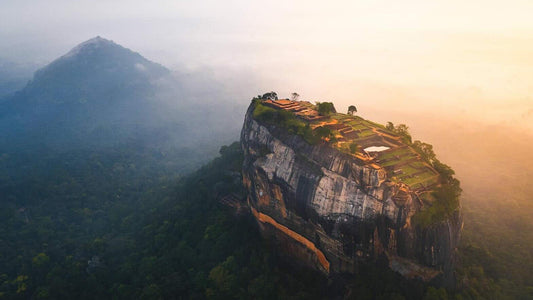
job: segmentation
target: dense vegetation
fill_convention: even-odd
[[[409,131],[409,127],[404,124],[395,125],[391,122],[387,122],[386,129],[395,133],[401,137],[403,141],[416,151],[421,158],[435,169],[439,174],[439,181],[440,185],[431,193],[432,199],[425,203],[429,205],[413,217],[414,223],[423,227],[427,227],[442,221],[451,216],[460,208],[460,203],[459,199],[462,191],[459,180],[454,177],[455,172],[452,168],[438,160],[432,145],[416,140],[412,143],[412,137]]]
[[[292,272],[271,253],[261,239],[252,222],[246,217],[235,217],[217,202],[219,196],[232,192],[239,193],[241,188],[239,172],[242,160],[238,144],[222,148],[223,156],[176,184],[177,176],[173,162],[184,158],[184,153],[163,157],[159,154],[148,152],[143,155],[123,149],[110,153],[71,153],[67,155],[42,157],[40,164],[28,164],[29,157],[3,155],[2,176],[11,180],[3,181],[2,194],[7,195],[8,201],[2,202],[2,225],[0,229],[0,299],[73,299],[102,299],[116,297],[121,299],[196,298],[274,298],[274,296],[308,298],[319,295],[323,280],[319,275],[296,271]],[[13,169],[22,164],[31,175],[16,174]],[[310,283],[313,288],[304,285],[300,280]]]
[[[30,175],[26,176],[7,171],[30,158],[26,157],[3,156],[2,176],[11,180],[2,186],[2,192],[10,200],[2,203],[0,298],[11,299],[96,299],[108,298],[125,299],[281,299],[323,299],[343,295],[350,295],[359,299],[477,299],[504,298],[516,286],[511,282],[496,284],[495,276],[501,276],[502,270],[485,250],[472,246],[462,249],[459,279],[463,280],[457,293],[423,285],[419,282],[408,282],[385,267],[377,268],[361,265],[364,276],[327,279],[318,274],[289,263],[261,238],[253,220],[245,215],[237,216],[218,202],[221,196],[231,193],[242,195],[239,172],[242,158],[238,143],[221,149],[222,156],[191,175],[178,181],[172,167],[163,167],[180,156],[164,157],[149,152],[142,156],[123,150],[112,153],[82,153],[43,158],[41,165],[25,166]],[[514,290],[513,295],[527,299],[527,290]]]
[[[199,164],[196,156],[189,151],[163,153],[147,149],[123,148],[105,151],[75,151],[59,154],[42,152],[39,157],[34,153],[3,153],[0,160],[0,192],[3,196],[0,206],[1,219],[0,234],[0,294],[7,298],[27,298],[32,295],[37,298],[65,298],[80,293],[81,286],[86,284],[89,290],[94,283],[86,275],[103,266],[109,266],[109,260],[100,259],[105,248],[119,256],[123,255],[123,251],[135,243],[132,234],[143,220],[145,213],[150,211],[155,203],[167,197],[181,171],[192,170]]]
[[[370,297],[376,294],[372,286],[382,285],[384,275],[390,282],[376,293],[385,297],[407,293],[406,289],[398,284],[399,276],[390,272],[368,269],[369,277],[361,281],[350,281],[331,292],[328,288],[328,281],[319,274],[288,264],[272,251],[272,247],[262,240],[254,222],[247,216],[237,216],[217,202],[220,197],[229,193],[241,194],[242,190],[239,172],[243,157],[237,143],[221,149],[222,156],[176,184],[176,174],[163,166],[176,157],[162,158],[147,152],[143,158],[124,149],[115,153],[74,153],[64,156],[43,158],[43,165],[25,165],[32,170],[29,176],[20,176],[2,186],[2,191],[11,201],[2,202],[1,250],[0,298],[11,299],[93,299],[97,298],[142,299],[204,298],[215,299],[272,299],[281,298],[304,299],[322,299],[334,294],[350,291]],[[6,177],[13,173],[7,171],[28,157],[4,159],[2,176]],[[419,285],[411,294],[420,295],[425,289]]]
[[[465,223],[459,251],[460,258],[458,282],[462,283],[463,292],[479,299],[533,299],[533,239],[533,187],[530,183],[533,172],[533,161],[530,156],[533,151],[533,136],[511,127],[475,126],[471,125],[465,129],[449,131],[451,125],[441,128],[432,128],[439,137],[453,142],[449,150],[439,145],[438,150],[439,155],[454,167],[461,181],[461,185],[464,191],[461,198],[462,208]]]
[[[241,157],[238,144],[221,148],[222,156],[191,175],[180,179],[182,173],[199,167],[198,149],[170,149],[166,151],[130,145],[104,150],[76,150],[59,154],[49,151],[0,153],[0,299],[243,299],[329,299],[341,296],[364,299],[533,299],[531,223],[527,207],[508,205],[531,194],[527,188],[508,190],[526,178],[512,177],[513,182],[501,182],[502,191],[487,197],[495,197],[492,207],[470,201],[465,214],[466,225],[462,244],[459,250],[458,291],[450,291],[407,281],[387,269],[385,260],[378,262],[383,268],[361,265],[360,270],[364,276],[327,278],[292,264],[278,254],[268,242],[261,239],[254,221],[245,215],[237,216],[219,203],[220,197],[230,193],[241,194],[239,173]],[[277,115],[264,106],[255,117],[304,135],[306,126],[294,125],[294,115]],[[434,159],[431,145],[413,141],[412,146],[441,173],[443,182],[453,183],[453,170]],[[435,211],[452,212],[456,207],[454,202],[439,201],[428,210],[429,220],[423,215],[418,216],[422,224],[434,222]],[[457,189],[436,190],[435,198],[456,199]],[[311,130],[311,138],[318,138]]]
[[[323,116],[328,116],[333,113],[336,113],[336,110],[333,103],[331,102],[317,102],[316,104],[318,113]]]
[[[491,127],[476,135],[463,136],[451,130],[449,124],[431,136],[446,136],[448,144],[454,145],[448,152],[445,160],[460,166],[460,177],[468,189],[461,197],[462,209],[465,225],[458,254],[457,277],[458,290],[456,293],[429,288],[426,293],[427,299],[533,299],[533,275],[530,271],[533,266],[533,244],[531,215],[532,203],[527,201],[533,192],[527,182],[533,169],[530,158],[532,139],[524,140],[524,135],[517,139],[518,134],[510,135],[509,130],[496,130]],[[421,157],[438,171],[444,187],[435,191],[433,197],[437,199],[427,210],[415,216],[415,221],[424,226],[429,226],[441,220],[458,209],[461,190],[452,168],[436,159],[432,145],[418,141],[413,142],[407,126],[401,124],[397,126],[389,122],[385,128],[401,136],[406,143],[410,144]],[[509,155],[509,148],[514,149],[513,155]],[[439,155],[443,153],[441,144]]]
[[[302,137],[307,142],[312,145],[315,145],[323,141],[332,141],[335,137],[333,133],[329,128],[321,126],[313,130],[308,123],[304,122],[297,118],[295,114],[289,111],[271,108],[263,104],[258,100],[254,100],[253,104],[254,106],[254,110],[252,114],[253,118],[261,122],[287,129],[287,132],[291,134],[296,134]]]
[[[533,135],[513,126],[479,124],[471,119],[459,119],[454,116],[450,118],[418,115],[409,121],[418,136],[430,141],[439,157],[453,168],[461,182],[461,210],[464,221],[464,227],[458,251],[457,280],[463,299],[533,299],[533,236],[533,187],[530,183],[533,173],[533,160],[530,155],[533,151]]]

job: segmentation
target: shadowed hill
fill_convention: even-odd
[[[162,66],[146,59],[139,54],[100,37],[95,37],[77,46],[66,54],[36,72],[34,78],[19,94],[16,100],[28,103],[49,104],[99,102],[108,103],[127,96],[136,98],[149,95],[153,81],[171,72]]]
[[[101,37],[97,37],[80,44],[67,53],[36,72],[33,78],[23,89],[0,102],[0,151],[12,152],[21,149],[50,149],[61,151],[82,148],[87,149],[115,147],[119,145],[145,146],[154,148],[195,147],[202,144],[218,145],[236,138],[238,125],[232,130],[220,125],[225,123],[218,121],[231,114],[233,107],[226,106],[224,101],[213,102],[206,99],[199,101],[192,96],[195,88],[204,90],[204,94],[220,96],[221,92],[212,79],[204,75],[193,89],[183,76],[177,76],[164,67],[148,60],[139,54]],[[217,111],[217,115],[205,118],[204,111]],[[211,152],[216,153],[214,145]]]

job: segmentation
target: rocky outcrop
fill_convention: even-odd
[[[260,123],[252,118],[253,104],[247,112],[241,135],[241,142],[244,153],[243,180],[248,193],[247,201],[264,235],[272,237],[287,254],[298,257],[301,262],[327,273],[355,273],[359,263],[370,263],[382,255],[388,258],[390,268],[409,278],[414,278],[450,285],[454,282],[453,271],[455,250],[457,246],[462,222],[459,213],[445,221],[423,229],[411,224],[411,218],[420,208],[421,204],[415,196],[400,186],[389,181],[384,170],[371,165],[366,165],[354,156],[343,153],[325,144],[310,145],[297,135],[287,133],[283,128]]]

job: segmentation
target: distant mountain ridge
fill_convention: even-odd
[[[137,93],[142,89],[146,92],[152,82],[163,76],[169,75],[170,71],[164,67],[148,60],[140,55],[109,40],[97,36],[76,46],[66,54],[36,72],[34,77],[20,93],[19,97],[23,97],[29,101],[40,103],[52,102],[53,103],[102,101],[126,95],[130,96],[134,95],[133,90]]]
[[[206,95],[213,99],[220,94],[211,78],[199,76],[203,81],[192,84],[182,77],[178,78],[168,69],[147,59],[133,51],[101,37],[97,36],[82,43],[35,73],[32,80],[22,89],[10,96],[0,100],[0,151],[16,151],[20,148],[29,149],[40,147],[64,150],[75,148],[114,147],[121,144],[145,145],[151,147],[196,147],[198,142],[206,143],[214,138],[213,149],[236,138],[239,123],[235,121],[234,138],[223,140],[229,131],[215,122],[225,122],[221,114],[211,118],[204,117],[207,110],[217,113],[232,109],[215,100],[209,104],[209,98],[202,102],[192,93],[206,90]]]
[[[12,61],[8,59],[4,59],[0,56],[0,99],[9,95],[21,89],[25,86],[32,76],[33,72],[37,69],[36,65],[32,63],[23,63]]]

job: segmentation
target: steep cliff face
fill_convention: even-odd
[[[458,242],[462,222],[458,212],[446,220],[425,228],[414,226],[410,218],[419,210],[422,204],[412,193],[403,191],[400,185],[391,182],[383,169],[373,167],[363,163],[354,156],[342,152],[323,143],[311,145],[298,135],[290,134],[283,128],[258,122],[252,117],[253,103],[247,112],[241,135],[241,143],[244,151],[243,180],[248,192],[248,203],[264,235],[273,237],[283,251],[288,254],[297,257],[299,261],[327,273],[357,273],[357,264],[375,261],[379,257],[387,257],[390,268],[409,278],[416,278],[448,285],[453,283],[454,252]]]

